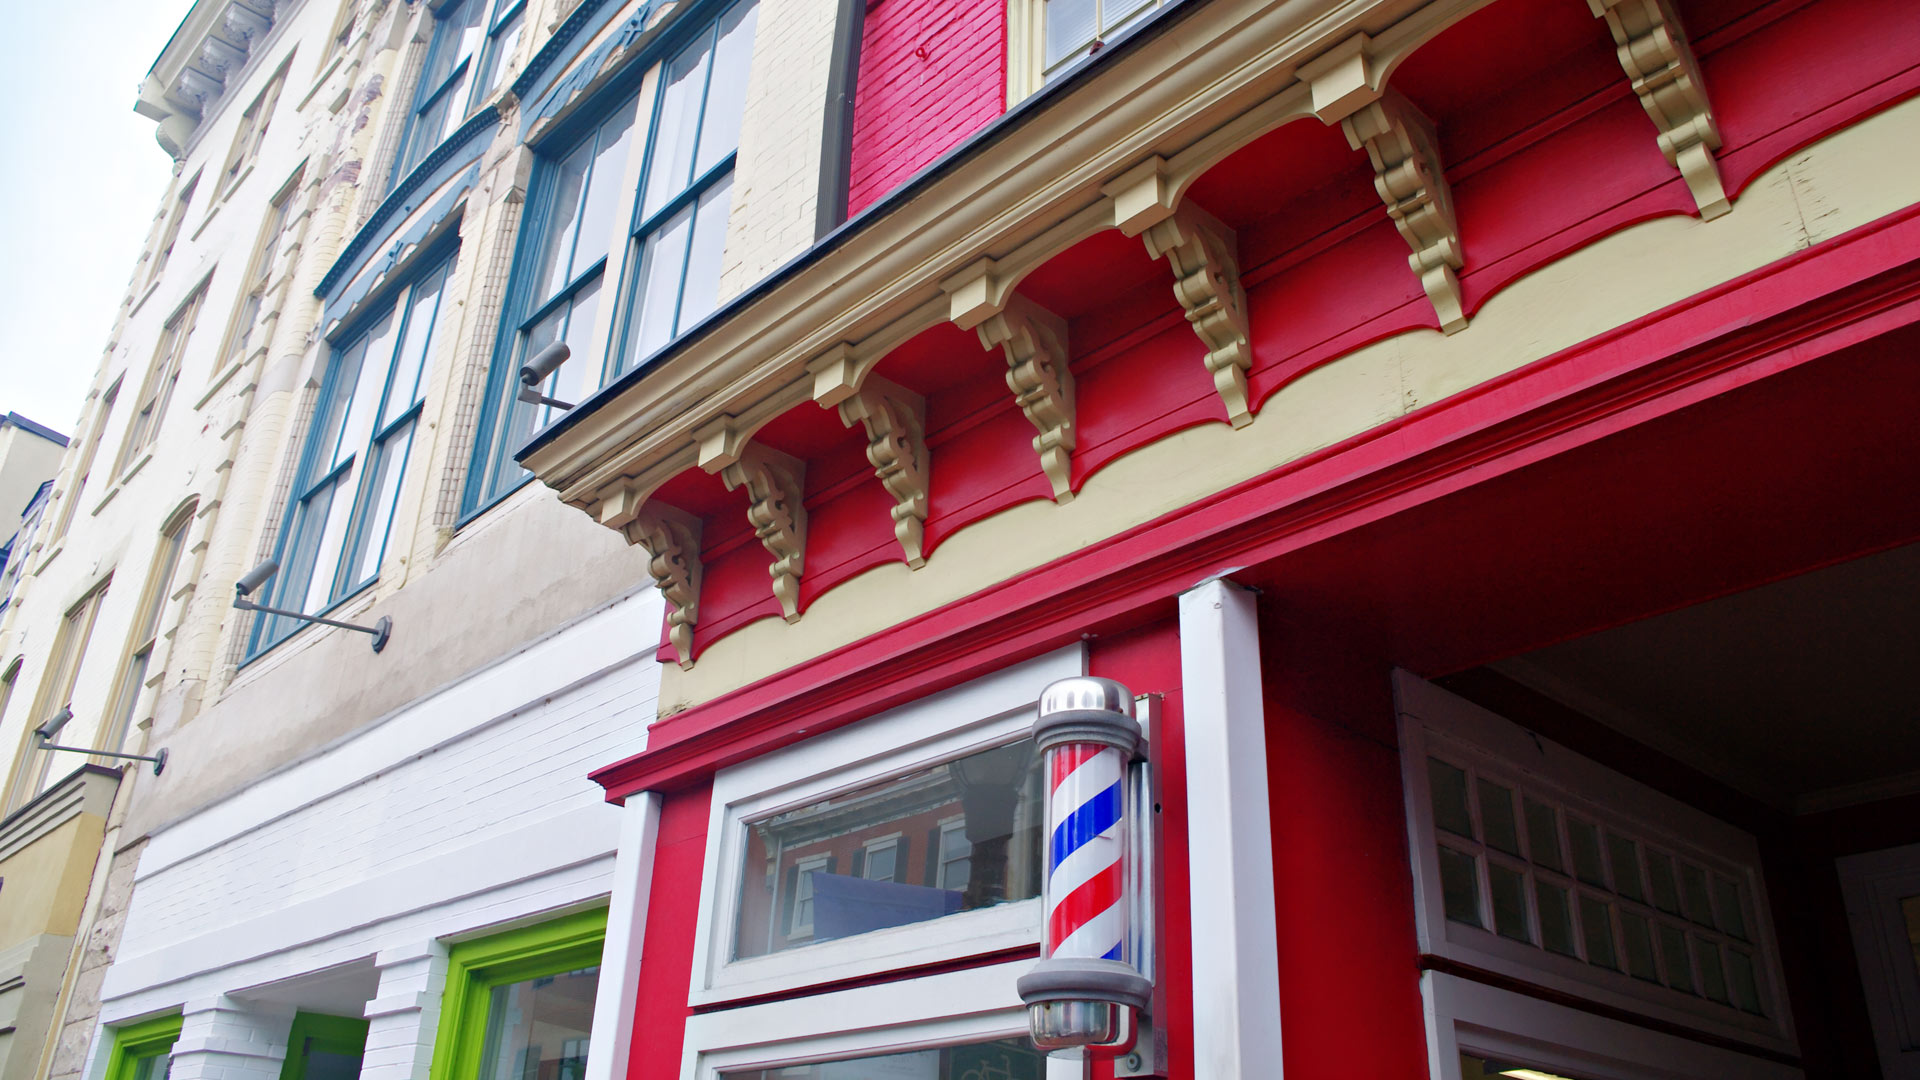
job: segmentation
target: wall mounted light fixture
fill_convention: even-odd
[[[390,638],[392,627],[391,618],[381,616],[371,627],[348,623],[300,612],[270,607],[248,600],[247,596],[263,585],[277,573],[279,566],[276,560],[268,558],[235,582],[236,595],[232,606],[238,610],[256,611],[365,633],[372,636],[372,648],[375,653],[380,653]]]
[[[158,775],[162,772],[169,753],[163,748],[153,755],[140,755],[53,744],[51,741],[72,718],[71,706],[63,706],[59,713],[42,723],[36,730],[39,748],[45,750],[82,753],[114,758],[152,762],[154,775]]]

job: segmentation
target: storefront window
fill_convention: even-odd
[[[1026,739],[749,821],[734,958],[745,958],[1039,896],[1044,819],[1038,757]]]
[[[581,1080],[584,1074],[599,968],[594,967],[492,987],[487,1030],[480,1072],[480,1080]]]
[[[582,1080],[585,1074],[606,922],[606,909],[598,909],[455,944],[449,949],[449,967],[430,1078],[434,1080]]]
[[[861,1057],[799,1065],[722,1072],[723,1080],[1043,1080],[1046,1071],[1045,1056],[1024,1038],[1011,1038],[976,1044]]]

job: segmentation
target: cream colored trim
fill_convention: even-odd
[[[1044,26],[1045,0],[1007,0],[1007,70],[1006,105],[1011,108],[1038,91],[1044,84]]]
[[[1187,429],[1122,456],[1090,478],[1070,505],[1026,502],[947,536],[919,572],[896,563],[871,569],[823,593],[810,604],[801,627],[770,619],[756,621],[711,644],[691,671],[664,670],[660,701],[662,715],[683,710],[940,607],[1248,479],[1920,201],[1920,100],[1914,98],[1816,143],[1754,179],[1728,216],[1738,224],[1706,224],[1696,218],[1662,217],[1618,232],[1516,281],[1485,304],[1468,332],[1449,336],[1422,329],[1377,342],[1312,371],[1270,398],[1248,427],[1237,431],[1221,423]]]
[[[1587,0],[1593,14],[1606,22],[1616,45],[1617,56],[1647,114],[1655,124],[1662,154],[1680,170],[1705,220],[1725,215],[1730,207],[1713,154],[1721,145],[1721,137],[1700,77],[1697,60],[1669,0]]]

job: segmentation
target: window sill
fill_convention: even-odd
[[[340,70],[344,62],[344,52],[337,52],[318,74],[308,90],[295,106],[297,112],[305,110],[310,102],[325,88],[336,72]],[[329,103],[328,112],[337,113],[345,101],[346,94],[341,94],[337,101]]]
[[[38,562],[32,573],[37,577],[43,573],[64,550],[64,537]]]
[[[106,492],[90,512],[90,516],[97,517],[131,479],[140,472],[153,457],[153,452],[149,450],[143,454],[130,465]]]
[[[145,306],[147,302],[157,291],[160,283],[159,278],[160,274],[156,272],[153,280],[148,283],[145,289],[129,309],[129,317],[137,313]]]

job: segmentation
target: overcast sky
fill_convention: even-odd
[[[171,176],[171,161],[154,140],[155,123],[132,112],[140,83],[190,6],[190,0],[63,0],[53,3],[10,4],[8,33],[0,39],[0,99],[8,102],[10,122],[0,174],[0,359],[0,412],[16,412],[65,434],[71,434],[156,207]]]

